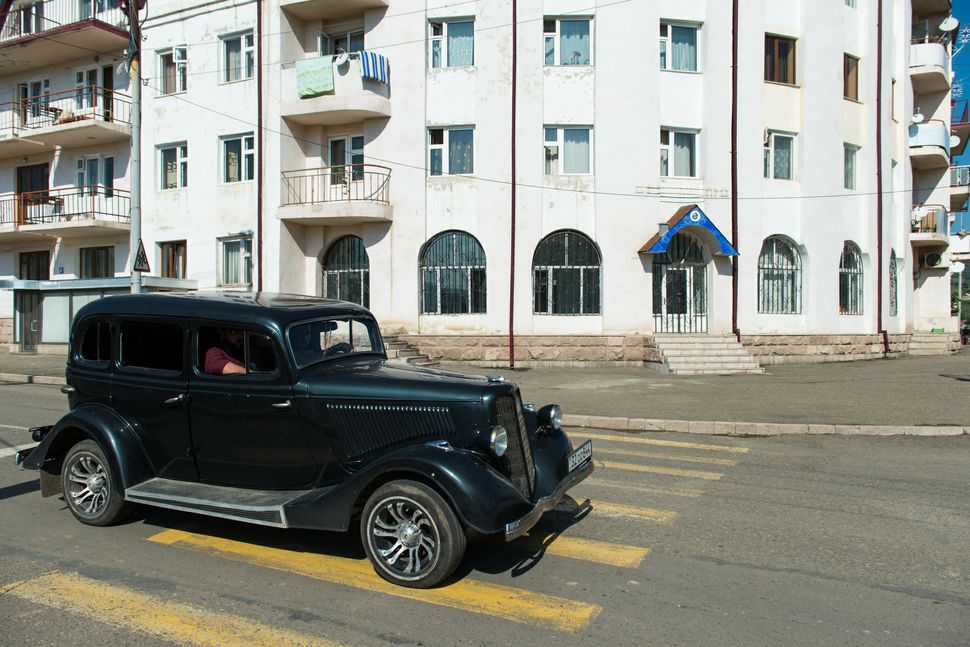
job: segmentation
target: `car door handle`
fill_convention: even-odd
[[[61,387],[60,392],[68,395],[76,392],[76,391],[75,387],[68,385],[66,385]]]
[[[292,400],[287,400],[283,402],[273,403],[271,406],[276,409],[288,409],[292,407]]]
[[[167,406],[171,407],[175,407],[179,405],[187,399],[189,395],[183,393],[173,397],[165,400],[164,403]]]

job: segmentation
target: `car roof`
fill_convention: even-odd
[[[220,320],[283,329],[292,322],[321,317],[357,315],[373,318],[369,311],[358,304],[303,295],[282,293],[215,291],[188,291],[184,292],[163,292],[115,295],[98,299],[84,306],[77,314],[77,320],[93,315],[130,315],[186,317]]]

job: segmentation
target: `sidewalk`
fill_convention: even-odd
[[[771,435],[787,433],[892,434],[945,435],[970,434],[970,347],[956,355],[944,357],[915,357],[805,365],[768,365],[765,374],[729,376],[681,376],[660,374],[646,368],[546,368],[521,370],[487,369],[457,365],[441,365],[445,369],[489,375],[500,375],[519,384],[525,401],[537,404],[559,403],[567,414],[566,425],[629,430],[648,430],[740,435]],[[63,384],[64,356],[12,355],[0,349],[0,381]]]

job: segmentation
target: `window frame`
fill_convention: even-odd
[[[188,186],[188,145],[186,141],[160,145],[156,148],[158,149],[159,180],[158,191],[173,191],[183,189]],[[169,187],[165,185],[166,177],[165,152],[175,150],[176,178],[175,186]]]
[[[543,154],[544,160],[543,171],[544,177],[556,177],[560,176],[571,177],[581,177],[594,175],[593,126],[568,126],[546,125],[543,128]],[[580,173],[566,173],[565,136],[567,130],[587,131],[588,155],[586,161],[587,171]],[[548,150],[551,146],[555,146],[558,150],[556,161],[556,172],[549,173],[548,168],[549,161]],[[556,140],[548,139],[549,130],[556,130]]]
[[[682,179],[696,179],[701,177],[699,170],[699,163],[700,153],[699,149],[700,131],[691,129],[665,127],[661,126],[660,131],[660,162],[659,169],[661,178]],[[674,140],[674,135],[690,135],[693,139],[693,154],[691,159],[692,175],[678,175],[675,173],[669,173],[671,169],[675,170],[675,162],[673,154],[674,146],[671,142],[675,141]],[[665,150],[667,153],[667,161],[668,173],[664,175],[662,161]],[[668,140],[667,144],[663,144],[663,133],[668,132]]]
[[[255,75],[255,41],[253,29],[248,29],[220,36],[222,53],[220,78],[222,84],[234,83],[252,79]],[[235,68],[229,67],[229,43],[239,40],[240,56],[240,67]],[[233,78],[232,74],[237,68],[240,72],[238,77]]]
[[[532,278],[532,305],[533,315],[544,316],[602,316],[603,304],[603,254],[593,239],[580,231],[571,229],[563,229],[551,233],[543,237],[536,245],[530,267]],[[579,297],[578,312],[554,312],[555,296],[555,286],[559,277],[565,270],[578,270],[579,282],[577,289]],[[597,254],[597,265],[582,265],[570,263],[569,250],[569,237],[584,238]],[[563,236],[563,253],[565,257],[565,264],[560,265],[540,264],[536,260],[543,245],[558,236]],[[594,310],[590,310],[585,300],[586,292],[586,274],[594,269],[596,273],[596,290],[597,302]],[[538,310],[536,306],[540,293],[540,286],[545,299],[544,310]],[[541,274],[543,278],[541,287],[537,279]]]
[[[77,275],[79,279],[94,279],[113,278],[116,272],[115,261],[115,245],[101,245],[79,248],[79,262]],[[89,272],[89,270],[99,270],[95,272]],[[100,256],[106,252],[104,258]]]
[[[217,238],[217,266],[218,270],[217,281],[218,287],[233,288],[245,288],[252,287],[252,277],[253,265],[252,261],[253,247],[253,236],[248,233]],[[240,260],[242,264],[240,268],[243,278],[248,279],[241,282],[230,282],[226,280],[228,267],[225,262],[225,245],[240,242]]]
[[[757,290],[758,314],[781,315],[801,315],[803,306],[803,266],[798,246],[785,236],[773,235],[764,239],[758,259],[757,278]],[[793,259],[789,265],[777,263],[779,245],[785,246]],[[781,288],[766,289],[772,282],[781,283]],[[786,295],[786,288],[790,288],[792,294]],[[781,299],[769,298],[769,294],[774,297],[781,295]],[[770,272],[774,276],[767,276]]]
[[[571,16],[545,15],[543,19],[543,43],[542,47],[543,57],[543,63],[545,67],[593,67],[595,63],[595,57],[594,16]],[[561,25],[562,21],[573,22],[585,21],[589,23],[589,63],[561,63]],[[549,38],[553,38],[553,64],[548,63],[545,58],[546,46]],[[548,31],[546,24],[554,20],[554,31]]]
[[[448,18],[433,18],[428,20],[428,30],[427,65],[428,69],[471,68],[476,67],[476,58],[475,17],[450,17]],[[449,65],[448,35],[449,25],[458,23],[472,23],[472,63],[468,65]],[[436,44],[437,45],[440,64],[434,65]],[[435,26],[440,26],[441,31],[438,35],[434,33]]]
[[[792,133],[784,131],[769,130],[766,131],[766,137],[763,151],[767,154],[765,160],[766,164],[764,168],[764,179],[791,181],[795,181],[796,177],[797,141],[797,133]],[[778,177],[774,166],[775,154],[775,138],[780,137],[791,139],[791,148],[789,177]]]
[[[660,20],[659,44],[664,45],[666,56],[659,56],[659,67],[660,71],[676,72],[697,73],[701,72],[700,66],[701,58],[700,37],[701,24],[672,20]],[[685,69],[675,68],[671,66],[672,56],[672,28],[679,28],[690,29],[694,31],[695,65],[693,69]],[[666,26],[666,35],[663,33]]]
[[[183,279],[187,278],[187,240],[183,240],[162,241],[158,243],[159,257],[159,261],[158,265],[160,278]],[[171,268],[173,263],[177,264],[176,271],[172,273]],[[178,254],[178,247],[181,247],[181,255]]]
[[[844,174],[843,189],[854,191],[858,190],[858,153],[861,147],[847,143],[843,143],[843,160]],[[852,160],[851,176],[850,178],[849,161],[850,153]]]
[[[865,274],[861,249],[851,241],[845,241],[840,258],[838,270],[838,303],[839,315],[850,316],[860,316],[864,314],[864,303],[865,293],[864,286]],[[845,262],[847,253],[852,255],[856,263],[856,267],[846,267]],[[844,296],[848,301],[843,301]]]
[[[419,264],[419,293],[420,315],[425,316],[446,316],[479,315],[487,314],[488,294],[487,256],[483,247],[478,239],[467,231],[453,229],[440,232],[429,239],[422,248]],[[462,243],[466,245],[474,243],[481,255],[482,262],[478,264],[429,264],[427,257],[433,246],[445,237],[450,237],[449,245],[455,247]],[[443,312],[442,285],[441,273],[442,269],[454,271],[466,270],[465,291],[464,295],[467,299],[467,310]],[[426,280],[429,276],[433,276],[433,285],[435,289],[434,310],[430,309],[426,298],[428,285]],[[476,293],[476,276],[480,277],[480,291]],[[459,253],[453,253],[454,258],[458,257]]]
[[[859,93],[860,58],[844,52],[843,57],[843,98],[850,101],[860,102]]]
[[[235,184],[254,181],[255,177],[255,164],[256,160],[255,137],[253,132],[249,132],[223,136],[219,138],[220,144],[221,184]],[[239,142],[240,150],[239,173],[238,179],[229,179],[229,145],[234,142]]]
[[[789,36],[771,33],[765,33],[765,50],[764,81],[770,83],[774,83],[791,86],[797,86],[797,39]],[[791,60],[790,64],[782,65],[779,50],[779,46],[782,41],[787,41],[791,43],[790,54]],[[779,78],[769,78],[769,67],[768,62],[769,58],[768,49],[769,40],[773,40],[774,44],[773,51],[771,55],[772,65],[776,73],[774,76]],[[791,76],[790,80],[778,80],[782,75],[778,73],[783,67]]]
[[[889,275],[888,279],[889,299],[889,315],[893,317],[898,317],[898,309],[899,301],[898,286],[899,264],[894,248],[891,248],[891,252],[889,258]]]
[[[321,26],[317,29],[318,47],[317,49],[320,56],[336,56],[338,47],[337,43],[342,40],[346,40],[348,48],[352,48],[352,43],[355,37],[360,37],[361,48],[358,50],[352,49],[346,50],[342,47],[339,49],[349,54],[365,50],[365,43],[366,31],[362,26],[360,29],[346,30],[342,30],[338,33],[334,34],[328,33],[325,28]]]
[[[220,321],[205,319],[192,321],[189,349],[192,353],[190,359],[190,370],[193,377],[215,380],[274,383],[285,377],[284,366],[287,362],[285,352],[281,349],[279,341],[275,333],[257,326],[242,324],[238,321]],[[221,328],[235,330],[242,334],[241,344],[243,356],[242,361],[246,373],[236,374],[225,374],[209,373],[205,371],[205,352],[201,349],[202,335],[210,338]],[[257,371],[250,368],[252,364],[251,341],[255,336],[268,339],[272,347],[275,366],[273,371]]]
[[[156,51],[156,63],[158,67],[156,76],[160,79],[157,96],[168,96],[187,92],[188,70],[187,46],[183,44]],[[174,77],[176,88],[171,90],[166,88],[167,69],[170,64],[174,69]],[[183,53],[180,61],[176,56],[179,51]],[[166,58],[170,59],[169,63],[165,62]]]
[[[475,140],[475,126],[470,125],[466,126],[436,126],[427,128],[427,143],[428,147],[427,166],[428,177],[462,176],[467,177],[474,176],[476,163]],[[450,132],[455,131],[464,131],[469,130],[472,135],[472,153],[471,170],[466,173],[451,173],[451,162],[449,153],[450,145]],[[441,151],[441,173],[433,173],[432,151]],[[442,131],[442,144],[432,144],[432,131]]]

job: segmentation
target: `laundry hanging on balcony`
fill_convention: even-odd
[[[296,60],[296,73],[299,98],[306,98],[318,96],[327,93],[332,93],[334,89],[333,66],[333,56],[322,56]]]
[[[386,57],[375,52],[360,51],[360,59],[361,77],[372,79],[389,86],[389,74],[390,72],[389,63]]]

